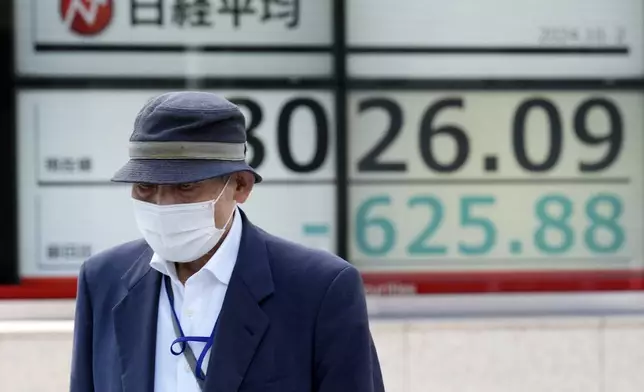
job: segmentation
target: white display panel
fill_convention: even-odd
[[[511,79],[534,78],[641,78],[644,74],[644,3],[640,0],[523,0],[496,0],[492,1],[470,0],[441,1],[437,0],[392,2],[387,0],[352,0],[347,2],[348,14],[347,24],[349,56],[348,71],[351,76],[374,78],[490,78]]]
[[[366,271],[574,269],[627,269],[644,267],[644,228],[644,158],[641,153],[644,142],[644,95],[640,93],[575,91],[469,92],[462,91],[400,92],[374,92],[353,93],[350,100],[351,247],[350,259]]]
[[[21,222],[23,238],[21,242],[21,272],[24,277],[47,276],[72,276],[76,274],[81,263],[91,255],[121,243],[140,238],[133,216],[129,186],[116,186],[99,187],[44,187],[36,191],[31,205],[25,205],[21,212]],[[262,185],[256,188],[248,202],[240,206],[247,214],[252,223],[276,235],[310,246],[335,252],[334,221],[335,214],[334,189],[327,185],[305,186],[293,191],[282,186],[270,184]],[[303,200],[315,200],[318,208],[313,209]]]
[[[21,167],[31,158],[40,182],[106,182],[128,159],[127,144],[138,112],[148,99],[164,91],[136,91],[68,90],[64,91],[28,91],[19,93],[19,137],[29,145],[21,158]],[[215,92],[237,102],[244,113],[249,134],[248,140],[249,160],[267,180],[329,180],[335,178],[335,120],[333,114],[332,93],[317,91],[269,91],[230,90]],[[288,148],[279,148],[279,139],[290,141]],[[304,168],[289,168],[294,165]]]
[[[332,2],[304,0],[263,1],[212,0],[197,2],[150,0],[22,0],[16,2],[17,71],[21,74],[35,75],[92,76],[154,76],[181,77],[282,76],[325,76],[331,73]]]
[[[35,91],[21,92],[18,97],[18,109],[20,265],[22,277],[75,275],[80,264],[87,256],[128,240],[139,237],[132,215],[128,186],[109,183],[112,174],[127,161],[127,144],[136,114],[148,98],[159,93],[154,91]],[[256,186],[249,201],[241,206],[248,214],[252,222],[272,233],[314,247],[335,251],[335,124],[331,93],[317,91],[238,91],[215,91],[238,102],[246,117],[251,136],[249,140],[249,159],[264,178],[264,182]]]
[[[140,238],[134,218],[132,204],[130,200],[130,186],[119,186],[87,187],[47,187],[36,190],[27,216],[23,212],[21,224],[33,234],[24,239],[22,249],[30,251],[21,254],[21,270],[26,276],[56,274],[75,275],[81,263],[94,254],[118,244]]]

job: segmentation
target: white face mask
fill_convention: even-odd
[[[226,227],[234,215],[234,209],[223,228],[217,228],[215,224],[215,205],[220,198],[227,186],[228,180],[216,200],[196,203],[165,205],[158,205],[133,199],[135,218],[138,226],[144,238],[153,250],[162,258],[167,261],[181,263],[194,261],[208,252],[218,243],[225,231]]]

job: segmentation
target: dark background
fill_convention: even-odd
[[[16,142],[14,64],[13,41],[13,16],[12,1],[0,1],[0,116],[2,127],[2,142],[0,142],[0,173],[3,181],[2,194],[2,203],[0,209],[0,223],[3,228],[0,235],[0,247],[2,254],[0,261],[0,284],[7,284],[18,283],[17,236],[17,194],[16,171]]]

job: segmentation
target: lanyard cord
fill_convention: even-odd
[[[171,344],[170,349],[171,353],[176,356],[184,354],[202,390],[205,379],[205,375],[202,370],[202,365],[208,351],[212,348],[219,321],[219,316],[209,337],[197,336],[185,336],[180,324],[174,305],[174,296],[170,277],[166,275],[164,278],[165,289],[173,316],[172,319],[174,329],[177,337]],[[196,360],[193,352],[191,348],[187,343],[190,342],[204,342],[205,346],[198,358]],[[180,344],[180,350],[175,350],[176,344]]]

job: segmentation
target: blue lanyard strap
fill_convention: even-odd
[[[174,296],[170,276],[164,276],[165,289],[173,316],[172,321],[177,338],[172,343],[170,347],[171,353],[176,356],[184,354],[193,371],[196,378],[203,390],[203,386],[201,382],[205,381],[205,375],[202,370],[202,365],[207,353],[213,346],[216,332],[218,327],[219,317],[218,317],[210,336],[206,337],[200,336],[185,336],[180,324],[174,305]],[[194,354],[188,343],[188,342],[204,342],[205,346],[198,358],[195,362]],[[179,345],[179,349],[175,350],[175,345]]]

